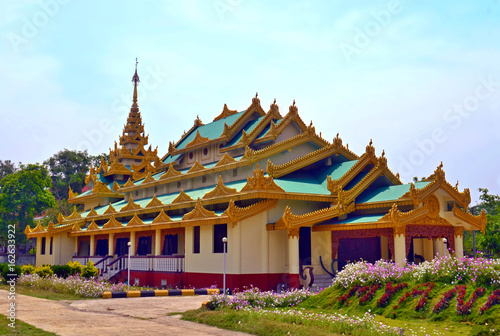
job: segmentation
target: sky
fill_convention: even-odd
[[[491,194],[500,194],[500,43],[500,0],[422,2],[401,0],[378,1],[269,1],[229,0],[138,1],[48,0],[36,1],[0,0],[0,117],[3,139],[0,149],[0,160],[28,163],[42,162],[62,149],[85,150],[94,155],[109,151],[122,132],[132,100],[135,59],[139,60],[139,104],[150,145],[158,148],[160,157],[166,153],[169,141],[177,141],[184,131],[190,130],[197,115],[207,124],[220,113],[224,105],[239,111],[246,109],[257,91],[265,112],[275,98],[284,117],[294,99],[304,122],[313,124],[329,142],[338,134],[360,156],[371,138],[379,156],[384,149],[390,170],[400,173],[403,182],[431,175],[442,160],[447,180],[454,185],[459,180],[459,189],[470,188],[473,206],[478,202],[478,188],[488,188]]]

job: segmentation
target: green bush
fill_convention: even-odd
[[[43,265],[35,269],[35,273],[41,277],[48,277],[53,275],[54,273],[50,265]]]
[[[53,265],[52,268],[53,271],[55,275],[56,275],[59,277],[66,278],[70,275],[71,271],[71,267],[68,265]]]
[[[81,263],[77,261],[74,262],[70,261],[66,264],[70,267],[70,275],[81,274],[82,272],[83,267]]]
[[[15,279],[21,275],[21,270],[20,266],[13,266],[13,267],[6,264],[7,265],[3,266],[2,274],[3,282],[6,283],[7,283],[7,281],[13,278]],[[9,274],[16,274],[13,276],[9,276]]]
[[[99,271],[94,265],[93,261],[89,261],[86,266],[84,266],[82,271],[81,276],[87,279],[98,276],[99,272]]]
[[[21,273],[24,274],[32,274],[34,273],[36,268],[33,265],[29,264],[27,265],[25,265],[21,266]]]

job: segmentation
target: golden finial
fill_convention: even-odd
[[[372,139],[370,139],[369,145],[371,146],[373,143]]]
[[[385,155],[385,150],[383,148],[382,157],[386,156]]]
[[[295,106],[295,98],[293,101],[293,106]]]
[[[274,100],[273,104],[276,104],[276,98],[274,98]]]
[[[255,98],[258,98],[258,92],[256,92]]]

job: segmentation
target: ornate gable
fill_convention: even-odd
[[[200,198],[198,198],[194,209],[188,213],[185,214],[182,219],[184,220],[188,220],[200,218],[214,217],[217,216],[215,212],[205,209],[201,203],[201,202]]]
[[[220,196],[225,196],[235,194],[238,192],[235,188],[230,188],[224,185],[221,174],[219,176],[217,184],[213,190],[207,193],[203,196],[203,199],[215,197]]]

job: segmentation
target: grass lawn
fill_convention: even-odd
[[[39,329],[33,326],[23,322],[17,319],[15,323],[15,328],[8,327],[8,324],[12,322],[5,316],[0,314],[0,335],[8,335],[31,336],[55,336],[56,334]]]
[[[29,288],[21,286],[16,286],[16,294],[20,294],[40,298],[60,301],[61,300],[75,300],[96,299],[94,298],[88,298],[78,295],[62,293],[58,293],[54,291],[48,290],[44,290],[33,288]],[[1,284],[0,289],[6,290],[8,291],[10,287],[6,285]]]

